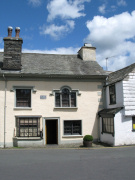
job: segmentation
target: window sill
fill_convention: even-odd
[[[108,104],[111,105],[116,105],[116,103],[110,103],[112,104]]]
[[[63,138],[83,138],[83,135],[65,135],[63,136],[61,137]]]
[[[15,107],[14,110],[32,110],[32,108],[30,107]]]
[[[54,109],[78,109],[78,107],[54,107]]]
[[[101,132],[101,134],[108,134],[113,136],[114,138],[114,133],[105,132]]]
[[[42,138],[40,137],[14,137],[14,139],[21,140],[38,140]]]

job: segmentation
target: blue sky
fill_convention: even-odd
[[[23,52],[47,53],[68,54],[76,54],[80,47],[85,43],[89,43],[96,47],[97,60],[102,67],[106,70],[106,58],[108,58],[107,65],[107,69],[111,71],[117,70],[133,63],[135,63],[135,1],[133,0],[18,0],[0,0],[0,51],[3,51],[4,44],[3,43],[3,38],[7,36],[7,27],[12,25],[13,29],[12,37],[16,36],[15,35],[15,27],[20,27],[21,29],[20,35],[23,39]]]

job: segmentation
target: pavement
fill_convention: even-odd
[[[84,147],[82,143],[77,143],[75,144],[71,143],[73,144],[68,144],[54,145],[45,145],[44,148],[67,148],[65,149],[72,148],[76,148],[74,149],[78,148],[81,149],[79,148],[85,149],[83,148],[88,148],[86,147]],[[92,147],[88,147],[90,148],[101,148],[104,147],[102,148],[107,147],[111,147],[109,145],[101,143],[95,142],[97,143],[93,142],[95,143],[92,143]]]
[[[115,148],[124,147],[128,147],[135,146],[135,145],[128,145],[122,146],[118,146],[114,147],[116,146],[111,146],[107,144],[99,142],[93,142],[92,145],[92,147],[84,147],[82,143],[78,143],[72,144],[74,143],[70,144],[63,144],[59,145],[55,144],[50,144],[49,146],[49,144],[44,146],[40,146],[36,147],[38,146],[32,147],[8,147],[10,148],[6,147],[5,149],[94,149],[109,148]],[[0,149],[4,149],[5,148],[0,148]]]
[[[72,144],[74,143],[70,144],[63,144],[59,145],[55,144],[51,144],[49,146],[49,144],[44,146],[40,146],[36,147],[38,146],[32,147],[8,147],[10,148],[6,147],[5,149],[43,149],[41,148],[46,149],[86,149],[99,148],[112,147],[107,144],[102,143],[98,142],[93,142],[92,145],[92,147],[84,147],[82,143],[78,143]],[[0,149],[4,149],[5,148],[0,148]]]

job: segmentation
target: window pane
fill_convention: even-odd
[[[55,93],[55,105],[56,107],[60,107],[61,106],[60,103],[60,93]]]
[[[76,93],[71,93],[71,107],[76,107]]]
[[[69,90],[65,88],[65,89],[62,90],[62,107],[69,107]]]
[[[31,107],[31,90],[29,89],[16,89],[16,107]]]
[[[110,118],[111,122],[112,127],[114,123],[113,118]]]
[[[103,118],[102,124],[103,130],[103,132],[106,132],[106,118]]]
[[[116,102],[116,98],[115,94],[111,94],[113,95],[110,95],[110,103],[115,103]]]
[[[67,135],[81,135],[81,121],[64,121],[64,134]]]
[[[73,134],[76,135],[74,134],[79,135],[81,134],[81,121],[74,121],[73,124]]]
[[[33,119],[28,119],[28,123],[31,124],[33,123]]]
[[[69,107],[69,95],[67,95],[63,94],[62,97],[62,107]]]
[[[76,107],[76,92],[69,92],[71,91],[67,88],[63,88],[65,89],[62,89],[62,91],[58,93],[57,91],[55,94],[55,107]]]
[[[135,117],[132,117],[133,130],[135,130]]]
[[[110,86],[109,87],[110,100],[110,104],[115,104],[116,102],[116,96],[115,89],[115,85],[112,85]]]
[[[21,119],[21,118],[17,120],[19,123],[17,123],[17,136],[24,137],[36,137],[40,136],[40,120],[37,118],[31,119],[33,118],[25,118]]]
[[[64,121],[64,134],[67,135],[71,135],[72,133],[72,122],[70,121]]]
[[[115,86],[113,85],[109,87],[110,93],[110,94],[114,94],[115,92]]]
[[[112,118],[102,118],[102,132],[107,133],[115,134],[114,133],[114,119]]]

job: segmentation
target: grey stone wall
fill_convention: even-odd
[[[22,38],[12,38],[6,37],[8,38],[4,38],[4,56],[3,65],[3,69],[8,70],[21,70],[21,57],[22,45],[23,41]]]

